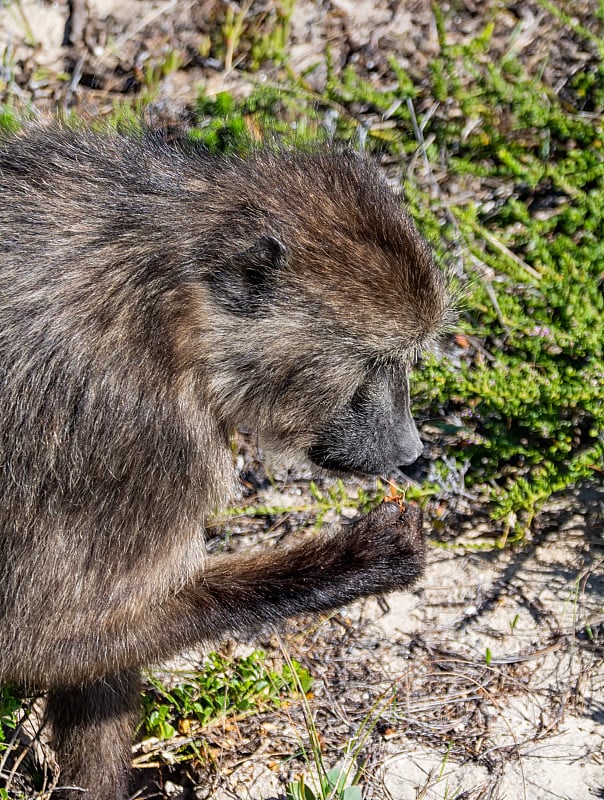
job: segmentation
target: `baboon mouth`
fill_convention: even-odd
[[[417,460],[410,464],[395,468],[389,475],[395,478],[399,481],[403,481],[417,484],[422,483],[426,480],[429,462],[425,457],[420,456]]]

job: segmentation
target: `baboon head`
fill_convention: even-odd
[[[227,240],[222,241],[222,252],[231,250],[219,269],[207,272],[207,280],[214,304],[221,312],[203,332],[214,401],[229,424],[248,422],[276,447],[305,453],[315,464],[332,469],[378,474],[415,461],[423,449],[410,409],[408,372],[418,354],[437,340],[450,316],[448,281],[396,196],[371,161],[352,153],[275,155],[260,153],[238,168],[238,195]]]

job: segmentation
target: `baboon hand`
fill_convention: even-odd
[[[348,540],[347,550],[350,561],[347,566],[357,573],[359,581],[367,585],[365,593],[378,593],[407,588],[411,584],[420,576],[424,568],[425,554],[425,539],[422,527],[423,514],[420,508],[414,505],[406,504],[402,510],[397,502],[384,502],[365,516],[356,521],[349,527],[341,531],[340,535]]]

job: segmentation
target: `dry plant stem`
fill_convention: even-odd
[[[484,227],[480,226],[475,226],[476,230],[480,233],[481,237],[496,250],[500,252],[534,279],[540,282],[541,278],[540,273],[520,258],[512,251]]]
[[[121,47],[128,41],[132,39],[155,20],[165,15],[169,17],[172,12],[177,6],[181,9],[187,8],[192,4],[193,0],[186,0],[186,2],[180,2],[180,0],[167,0],[164,4],[150,12],[137,22],[129,27],[121,36],[117,37],[110,47],[106,48],[104,53],[98,59],[100,63],[107,62],[114,53],[119,53]]]
[[[472,252],[471,257],[472,262],[477,269],[475,273],[476,279],[484,288],[492,304],[500,325],[508,336],[510,332],[510,327],[502,312],[495,292],[492,285],[492,281],[486,276],[492,274],[486,264],[482,261]]]
[[[87,19],[87,8],[85,0],[71,0],[70,5],[70,9],[71,13],[69,18],[70,32],[69,38],[72,45],[80,46],[84,44],[83,39],[85,26]]]
[[[463,261],[462,235],[457,220],[444,201],[442,191],[431,167],[427,152],[427,148],[423,133],[425,126],[430,118],[437,110],[438,104],[434,103],[428,111],[423,120],[421,126],[418,123],[413,102],[411,98],[407,96],[406,103],[411,119],[412,125],[424,165],[425,174],[429,179],[434,191],[434,195],[441,200],[441,205],[447,218],[456,232],[455,243],[455,254],[456,274],[460,277],[464,274]]]
[[[37,698],[33,698],[27,704],[23,706],[23,714],[15,728],[11,737],[5,744],[6,748],[1,760],[0,761],[0,776],[3,780],[3,787],[10,790],[18,774],[19,768],[24,760],[30,752],[34,741],[28,743],[28,746],[22,748],[17,757],[11,764],[10,772],[7,773],[8,759],[11,753],[15,752],[17,743],[20,737],[23,727],[32,714]],[[40,731],[38,729],[35,738],[40,739]],[[47,781],[46,767],[44,771],[45,775],[44,780]],[[4,775],[7,776],[4,782]]]

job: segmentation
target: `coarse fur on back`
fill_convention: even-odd
[[[127,747],[136,713],[137,670],[193,644],[270,624],[293,614],[335,607],[357,597],[409,585],[421,571],[423,544],[419,511],[379,510],[335,536],[262,556],[204,558],[203,534],[206,515],[231,499],[236,489],[228,438],[238,424],[249,424],[274,448],[307,457],[329,468],[379,473],[414,460],[422,449],[409,409],[407,370],[419,351],[434,344],[451,319],[449,283],[403,207],[370,159],[330,148],[307,152],[260,150],[244,158],[214,156],[189,146],[173,147],[152,135],[137,139],[34,126],[0,144],[0,679],[29,689],[50,689],[49,714],[64,780],[87,790],[89,799],[125,796]]]

